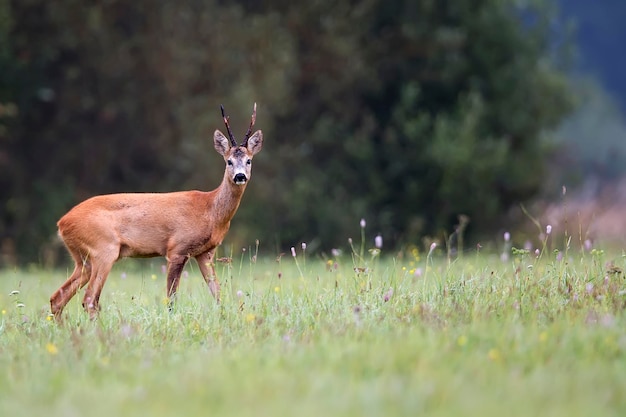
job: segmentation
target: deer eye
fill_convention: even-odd
[[[251,159],[249,159],[246,161],[247,165],[250,165],[251,163]]]
[[[233,164],[232,160],[227,160],[227,164],[228,166],[232,166]]]

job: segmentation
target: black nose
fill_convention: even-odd
[[[246,175],[241,173],[239,173],[234,176],[234,182],[237,184],[242,184],[246,182],[247,180]]]

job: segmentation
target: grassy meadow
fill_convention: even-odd
[[[48,298],[71,271],[31,269],[0,271],[0,416],[117,416],[136,415],[331,416],[455,415],[472,416],[620,416],[626,414],[626,288],[624,256],[596,250],[556,256],[553,252],[516,251],[505,261],[497,254],[468,253],[450,263],[438,249],[429,255],[414,248],[394,255],[360,250],[331,258],[311,257],[298,246],[295,257],[288,253],[279,258],[254,256],[254,247],[217,266],[222,286],[222,304],[215,304],[193,260],[186,268],[172,313],[166,310],[164,260],[124,260],[116,264],[102,293],[100,318],[92,323],[82,310],[80,294],[66,307],[64,324],[59,325],[49,318]]]

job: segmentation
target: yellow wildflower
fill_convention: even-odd
[[[49,354],[54,355],[58,354],[58,349],[55,345],[51,343],[47,343],[46,345],[46,349]]]
[[[493,348],[489,350],[488,355],[489,359],[490,359],[495,362],[498,361],[500,361],[502,357],[500,351],[497,349]]]

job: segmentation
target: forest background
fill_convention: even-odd
[[[425,0],[318,0],[309,2],[186,0],[171,2],[104,0],[0,0],[0,265],[56,262],[61,249],[56,238],[56,220],[76,203],[95,194],[136,191],[211,190],[220,182],[224,164],[212,147],[212,130],[223,129],[218,105],[224,104],[237,135],[246,130],[253,103],[258,102],[257,127],[265,132],[265,146],[254,162],[253,178],[227,240],[242,248],[260,238],[263,250],[276,254],[303,240],[311,251],[326,251],[346,244],[346,238],[359,233],[358,220],[366,218],[368,234],[382,234],[386,247],[419,246],[425,237],[443,240],[458,227],[460,215],[468,217],[466,242],[478,242],[517,228],[523,240],[528,219],[519,212],[523,203],[540,215],[550,212],[550,203],[561,199],[563,186],[587,201],[599,202],[608,189],[618,191],[626,170],[626,78],[626,57],[619,48],[626,37],[626,3],[615,0],[602,2],[533,0],[459,0],[452,2]]]

